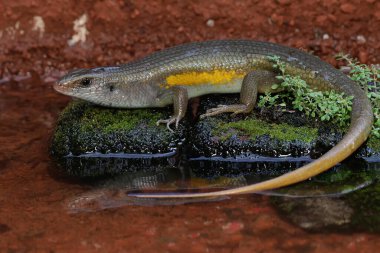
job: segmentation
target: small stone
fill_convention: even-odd
[[[206,25],[209,27],[214,27],[215,25],[215,21],[213,19],[209,19],[208,21],[207,19]]]
[[[331,37],[327,34],[324,34],[322,38],[323,40],[327,40]]]
[[[362,35],[358,35],[356,38],[356,39],[358,43],[358,44],[362,44],[366,43],[366,38]]]
[[[328,19],[332,22],[336,22],[337,21],[337,17],[336,16],[332,14],[328,14]]]
[[[277,24],[278,25],[282,25],[284,22],[284,16],[280,15],[278,15],[275,13],[274,12],[271,16],[271,20]]]
[[[155,227],[150,227],[145,231],[145,235],[148,236],[155,236],[157,233],[157,228]]]
[[[238,232],[242,229],[244,228],[244,224],[240,222],[234,221],[235,222],[230,222],[224,225],[222,228],[226,233],[232,233],[230,234]]]
[[[132,12],[131,17],[133,19],[134,19],[140,15],[140,11],[137,9],[136,9]]]
[[[342,12],[350,14],[354,12],[356,8],[353,4],[347,3],[345,3],[341,5],[340,8]]]
[[[188,236],[192,239],[195,239],[200,237],[201,234],[198,232],[194,232],[196,233],[192,233]]]
[[[174,242],[169,242],[167,245],[168,248],[171,249],[175,249],[177,246],[178,245]]]
[[[317,17],[316,20],[317,24],[321,25],[325,24],[328,19],[329,18],[325,15],[321,15]]]

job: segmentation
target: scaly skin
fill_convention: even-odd
[[[292,75],[298,75],[314,88],[320,90],[335,90],[354,97],[351,115],[351,125],[344,137],[338,144],[318,159],[296,170],[276,178],[259,183],[233,189],[205,193],[171,194],[166,193],[150,194],[136,194],[137,197],[164,198],[207,197],[256,192],[285,186],[305,180],[327,170],[346,158],[365,142],[370,132],[373,121],[373,116],[370,103],[364,92],[351,80],[345,75],[328,64],[311,55],[295,49],[271,43],[240,40],[229,40],[225,41],[210,41],[185,44],[157,52],[139,60],[121,66],[76,70],[66,75],[55,85],[55,89],[62,93],[106,106],[126,108],[162,107],[174,103],[174,117],[157,123],[166,123],[169,129],[171,124],[178,124],[186,112],[188,98],[213,93],[240,93],[241,99],[241,104],[210,109],[201,118],[226,112],[241,113],[247,113],[251,111],[256,101],[257,92],[264,92],[271,89],[272,83],[276,81],[273,67],[267,56],[278,56],[286,65],[286,72]]]

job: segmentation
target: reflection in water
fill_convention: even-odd
[[[229,199],[229,196],[221,197],[213,197],[201,199],[157,199],[148,199],[138,198],[132,197],[128,195],[128,191],[120,189],[110,189],[105,188],[101,189],[96,189],[75,197],[66,201],[66,207],[69,213],[86,212],[96,211],[105,209],[114,208],[120,207],[128,205],[150,206],[165,205],[178,205],[191,203],[219,201]]]
[[[208,191],[243,186],[272,178],[297,168],[308,162],[309,158],[305,157],[288,159],[286,158],[267,161],[263,158],[256,161],[233,162],[229,160],[217,159],[194,159],[177,165],[172,156],[162,157],[140,158],[131,159],[119,156],[99,157],[93,156],[67,157],[62,161],[67,171],[76,176],[80,175],[86,177],[93,176],[89,183],[93,190],[68,200],[66,206],[70,212],[92,211],[129,205],[174,205],[205,201],[219,201],[229,197],[201,199],[147,199],[135,198],[127,195],[132,192],[151,191],[177,192],[190,191]],[[329,171],[304,182],[288,187],[260,193],[266,195],[286,197],[309,199],[320,197],[318,201],[311,200],[312,203],[323,203],[322,197],[339,197],[362,189],[376,182],[380,177],[380,163],[354,160],[335,167]],[[107,177],[96,177],[99,171],[108,173]]]
[[[354,215],[354,209],[343,199],[337,198],[318,197],[320,198],[313,198],[293,199],[284,198],[273,200],[274,203],[290,221],[304,229],[312,230],[316,230],[334,226],[338,227],[346,225],[350,223]],[[285,210],[293,210],[290,212]]]

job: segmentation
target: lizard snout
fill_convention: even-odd
[[[67,94],[67,93],[70,89],[68,82],[67,82],[63,79],[61,79],[59,80],[53,84],[53,88],[58,92],[62,93]]]

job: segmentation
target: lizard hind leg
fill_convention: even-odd
[[[258,90],[263,90],[259,89],[259,85],[266,90],[270,89],[266,87],[271,87],[274,83],[278,83],[274,73],[270,71],[261,70],[257,70],[248,73],[244,78],[242,84],[240,95],[240,104],[226,105],[219,105],[215,108],[208,109],[205,114],[203,114],[199,117],[202,119],[206,117],[218,115],[218,114],[230,112],[233,116],[242,113],[250,113],[253,109],[256,103]]]

